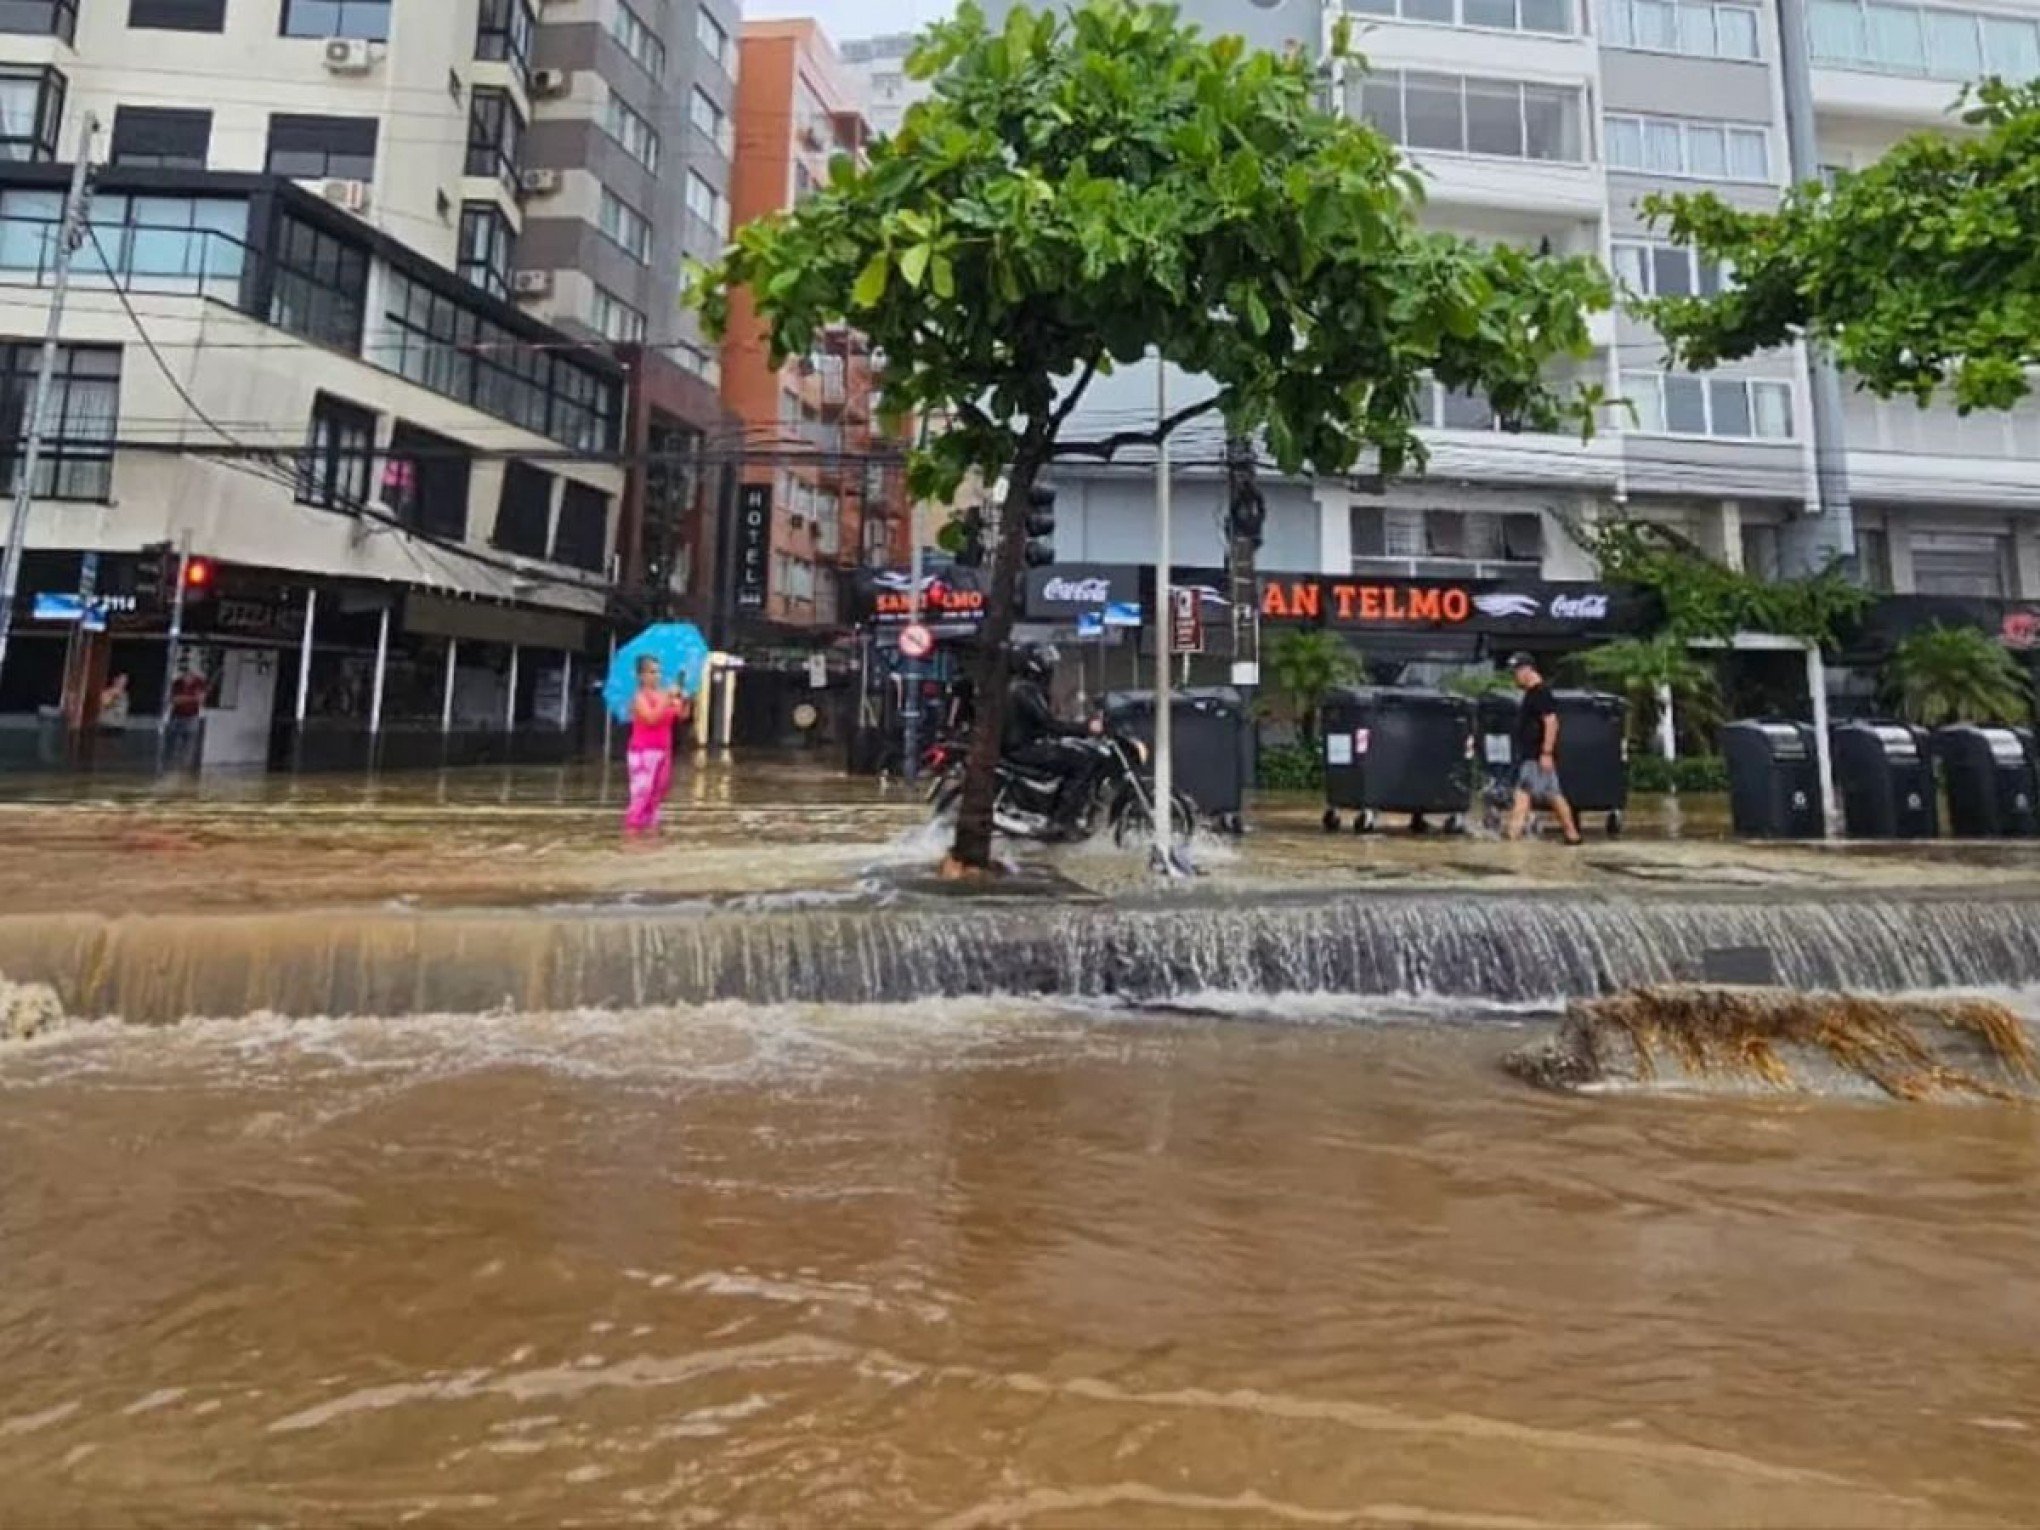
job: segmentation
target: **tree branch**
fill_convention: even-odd
[[[1220,395],[1214,396],[1179,410],[1164,418],[1157,426],[1147,430],[1119,432],[1097,441],[1060,443],[1051,450],[1051,457],[1092,457],[1109,462],[1120,449],[1135,446],[1157,446],[1182,425],[1220,408]]]
[[[1081,400],[1097,372],[1099,361],[1094,357],[1088,361],[1073,388],[1063,402],[1050,414],[1048,436],[1051,441]]]

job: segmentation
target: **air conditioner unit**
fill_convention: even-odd
[[[328,202],[357,214],[366,211],[370,198],[370,187],[368,182],[356,179],[328,179],[319,184],[320,193]]]
[[[522,172],[519,181],[520,191],[527,196],[549,195],[558,192],[561,184],[560,171],[553,169],[530,169]]]
[[[363,39],[336,37],[324,42],[324,63],[329,72],[340,74],[366,74],[372,70],[375,60],[371,43]]]
[[[554,289],[554,273],[549,270],[521,270],[513,273],[511,281],[512,290],[519,297],[541,297],[550,295]]]
[[[530,78],[530,93],[535,97],[555,97],[565,95],[571,87],[572,76],[570,71],[559,69],[539,69],[532,72]]]

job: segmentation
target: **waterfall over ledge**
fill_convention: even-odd
[[[710,1001],[880,1003],[932,996],[998,994],[1163,1000],[1209,991],[1442,997],[1511,1002],[1555,1001],[1691,976],[1710,950],[1761,948],[1784,985],[1882,992],[2040,985],[2040,892],[1975,897],[1694,892],[1662,896],[1458,891],[1268,897],[1249,902],[1184,898],[1095,903],[940,901],[822,908],[467,912],[330,911],[248,916],[25,916],[0,920],[0,975],[52,986],[71,1016],[119,1016],[139,1023],[252,1013],[385,1015],[666,1005]]]

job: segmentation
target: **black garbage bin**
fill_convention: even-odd
[[[1721,730],[1721,745],[1729,776],[1732,823],[1736,834],[1754,838],[1811,839],[1824,837],[1825,827],[1815,732],[1808,724],[1787,720],[1754,719],[1732,722]]]
[[[1959,724],[1941,728],[1933,734],[1933,748],[1940,761],[1948,792],[1950,833],[1960,838],[2026,838],[2040,836],[2040,781],[2036,781],[2036,746],[2032,730]]]
[[[1175,789],[1190,796],[1202,816],[1230,832],[1240,832],[1246,786],[1251,773],[1252,736],[1243,695],[1230,687],[1190,687],[1172,692],[1172,767]],[[1108,728],[1153,745],[1156,700],[1152,691],[1108,692],[1102,710]]]
[[[1328,832],[1339,828],[1341,811],[1353,812],[1355,832],[1371,832],[1383,812],[1411,814],[1414,830],[1431,815],[1439,815],[1447,832],[1461,830],[1476,784],[1475,706],[1470,700],[1436,691],[1409,689],[1341,688],[1328,695],[1321,710],[1328,805],[1323,821]]]
[[[1830,731],[1833,766],[1847,834],[1853,838],[1890,839],[1930,839],[1939,834],[1938,798],[1928,736],[1922,729],[1899,722],[1860,720],[1838,724]]]
[[[1559,773],[1567,801],[1582,818],[1591,813],[1605,814],[1605,826],[1611,837],[1621,834],[1628,797],[1626,726],[1627,702],[1615,695],[1584,691],[1554,691],[1553,700],[1560,721]],[[1488,798],[1496,823],[1513,800],[1516,770],[1515,731],[1520,711],[1520,698],[1498,693],[1480,698],[1478,712],[1481,751],[1488,782]]]

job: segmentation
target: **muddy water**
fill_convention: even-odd
[[[2031,1114],[1968,1109],[1553,1099],[1526,1093],[1491,1071],[1515,1026],[1133,1017],[1050,1008],[928,1006],[883,1011],[718,1009],[614,1016],[81,1028],[0,1051],[0,1524],[702,1524],[1190,1525],[2030,1524],[2040,1479],[2040,1125]]]

